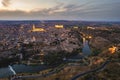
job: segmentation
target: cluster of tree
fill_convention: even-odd
[[[46,64],[47,65],[52,66],[56,66],[62,63],[63,62],[63,58],[65,58],[67,54],[67,52],[63,51],[58,52],[52,51],[53,52],[49,52],[49,54],[44,57],[44,61]]]
[[[93,49],[92,52],[91,56],[96,56],[102,52],[100,49]]]
[[[53,51],[49,52],[48,55],[47,54],[44,58],[44,62],[48,65],[51,66],[55,66],[61,64],[64,60],[62,59],[66,58],[77,55],[77,54],[83,50],[79,49],[74,49],[71,53],[64,51],[58,51],[60,52]]]
[[[15,58],[4,58],[0,60],[0,67],[6,67],[11,64],[15,64],[13,63],[19,60],[18,59],[17,57]]]

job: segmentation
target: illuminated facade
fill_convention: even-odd
[[[112,54],[114,54],[116,51],[117,47],[113,46],[112,48],[109,48],[109,52]]]
[[[41,28],[36,28],[34,24],[31,31],[34,32],[45,32],[45,29]]]
[[[62,25],[55,25],[55,28],[60,29],[64,28],[64,26]]]
[[[94,31],[95,28],[88,26],[87,29],[93,29]]]
[[[93,38],[91,37],[93,36],[88,36],[89,39]]]
[[[78,27],[76,26],[72,27],[75,29],[78,29]]]

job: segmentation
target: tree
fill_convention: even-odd
[[[51,66],[55,66],[61,64],[63,62],[63,58],[66,56],[66,52],[64,51],[57,52],[53,51],[54,52],[49,52],[49,54],[45,56],[44,60],[47,65]]]

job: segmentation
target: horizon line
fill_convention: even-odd
[[[120,22],[120,20],[112,20],[114,21],[110,20],[76,20],[72,19],[74,20],[61,19],[47,19],[49,20],[45,19],[41,20],[35,19],[31,20],[33,19],[25,19],[21,20],[23,19],[17,19],[19,20],[15,19],[13,20],[12,18],[11,20],[7,19],[9,20],[5,19],[6,20],[2,19],[4,20],[0,19],[0,21],[75,21],[88,22]]]

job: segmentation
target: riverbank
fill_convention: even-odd
[[[48,69],[46,68],[49,68],[44,65],[35,65],[37,66],[33,65],[35,66],[30,65],[20,64],[16,64],[11,66],[13,69],[17,74],[22,73],[36,73],[43,70]],[[10,67],[4,67],[6,68],[1,68],[0,71],[0,78],[3,78],[8,77],[14,75],[13,72],[8,68]]]

